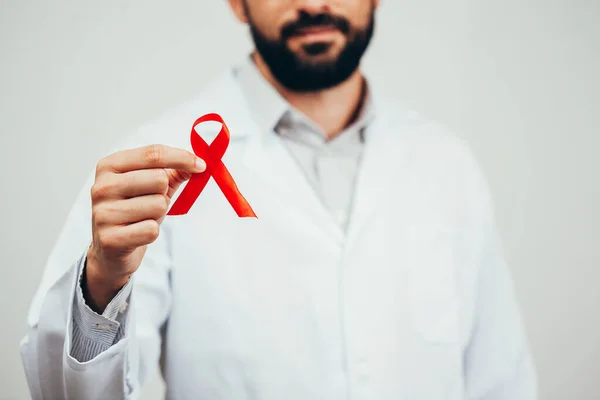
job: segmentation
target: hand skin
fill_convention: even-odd
[[[160,226],[168,210],[172,196],[183,182],[187,181],[194,173],[203,172],[206,168],[206,162],[186,150],[156,144],[138,148],[125,150],[114,153],[102,159],[97,163],[95,181],[91,189],[92,211],[92,243],[88,249],[84,277],[82,284],[85,300],[94,311],[101,313],[139,267],[148,245],[157,239],[160,231]]]

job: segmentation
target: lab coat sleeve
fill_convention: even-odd
[[[493,208],[489,190],[480,172],[478,175],[477,194],[471,208],[477,216],[477,227],[472,243],[476,243],[476,256],[475,301],[472,333],[465,352],[465,374],[467,398],[471,400],[537,400],[537,377],[517,299],[517,296],[510,272],[504,257],[501,242],[494,221]]]
[[[132,277],[132,288],[122,338],[101,351],[88,361],[80,361],[72,355],[74,310],[77,306],[77,291],[83,258],[91,242],[91,210],[90,189],[94,179],[91,174],[79,195],[47,260],[42,278],[28,313],[28,331],[20,346],[22,360],[31,395],[34,400],[49,399],[73,400],[118,399],[139,399],[140,387],[158,363],[160,355],[161,332],[170,311],[170,287],[169,283],[170,259],[167,247],[169,233],[164,223],[158,239],[148,247],[140,268]]]

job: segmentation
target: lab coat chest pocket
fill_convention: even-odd
[[[407,232],[406,264],[407,270],[407,290],[409,294],[410,312],[415,329],[418,335],[427,342],[452,344],[458,342],[459,306],[459,300],[456,282],[456,251],[453,244],[454,238],[452,228],[437,223],[431,224],[426,223],[416,225]]]

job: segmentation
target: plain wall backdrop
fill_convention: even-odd
[[[496,202],[498,219],[538,368],[541,400],[600,400],[600,163],[597,156],[600,143],[600,0],[383,0],[377,19],[376,35],[363,65],[375,79],[384,81],[392,94],[414,108],[445,125],[469,141],[490,182]],[[25,331],[26,313],[41,276],[43,265],[80,187],[98,159],[132,129],[194,93],[219,72],[244,57],[251,47],[246,28],[235,21],[223,0],[103,0],[0,0],[0,172],[1,176],[0,279],[0,399],[27,399],[28,393],[17,346]],[[161,399],[162,384],[157,376],[146,391],[148,399]]]

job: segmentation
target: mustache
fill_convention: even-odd
[[[286,24],[282,29],[281,32],[282,39],[286,39],[298,33],[303,29],[316,27],[323,28],[333,28],[337,29],[346,35],[350,33],[350,23],[345,18],[324,13],[318,14],[309,14],[305,12],[302,12],[297,20]]]

